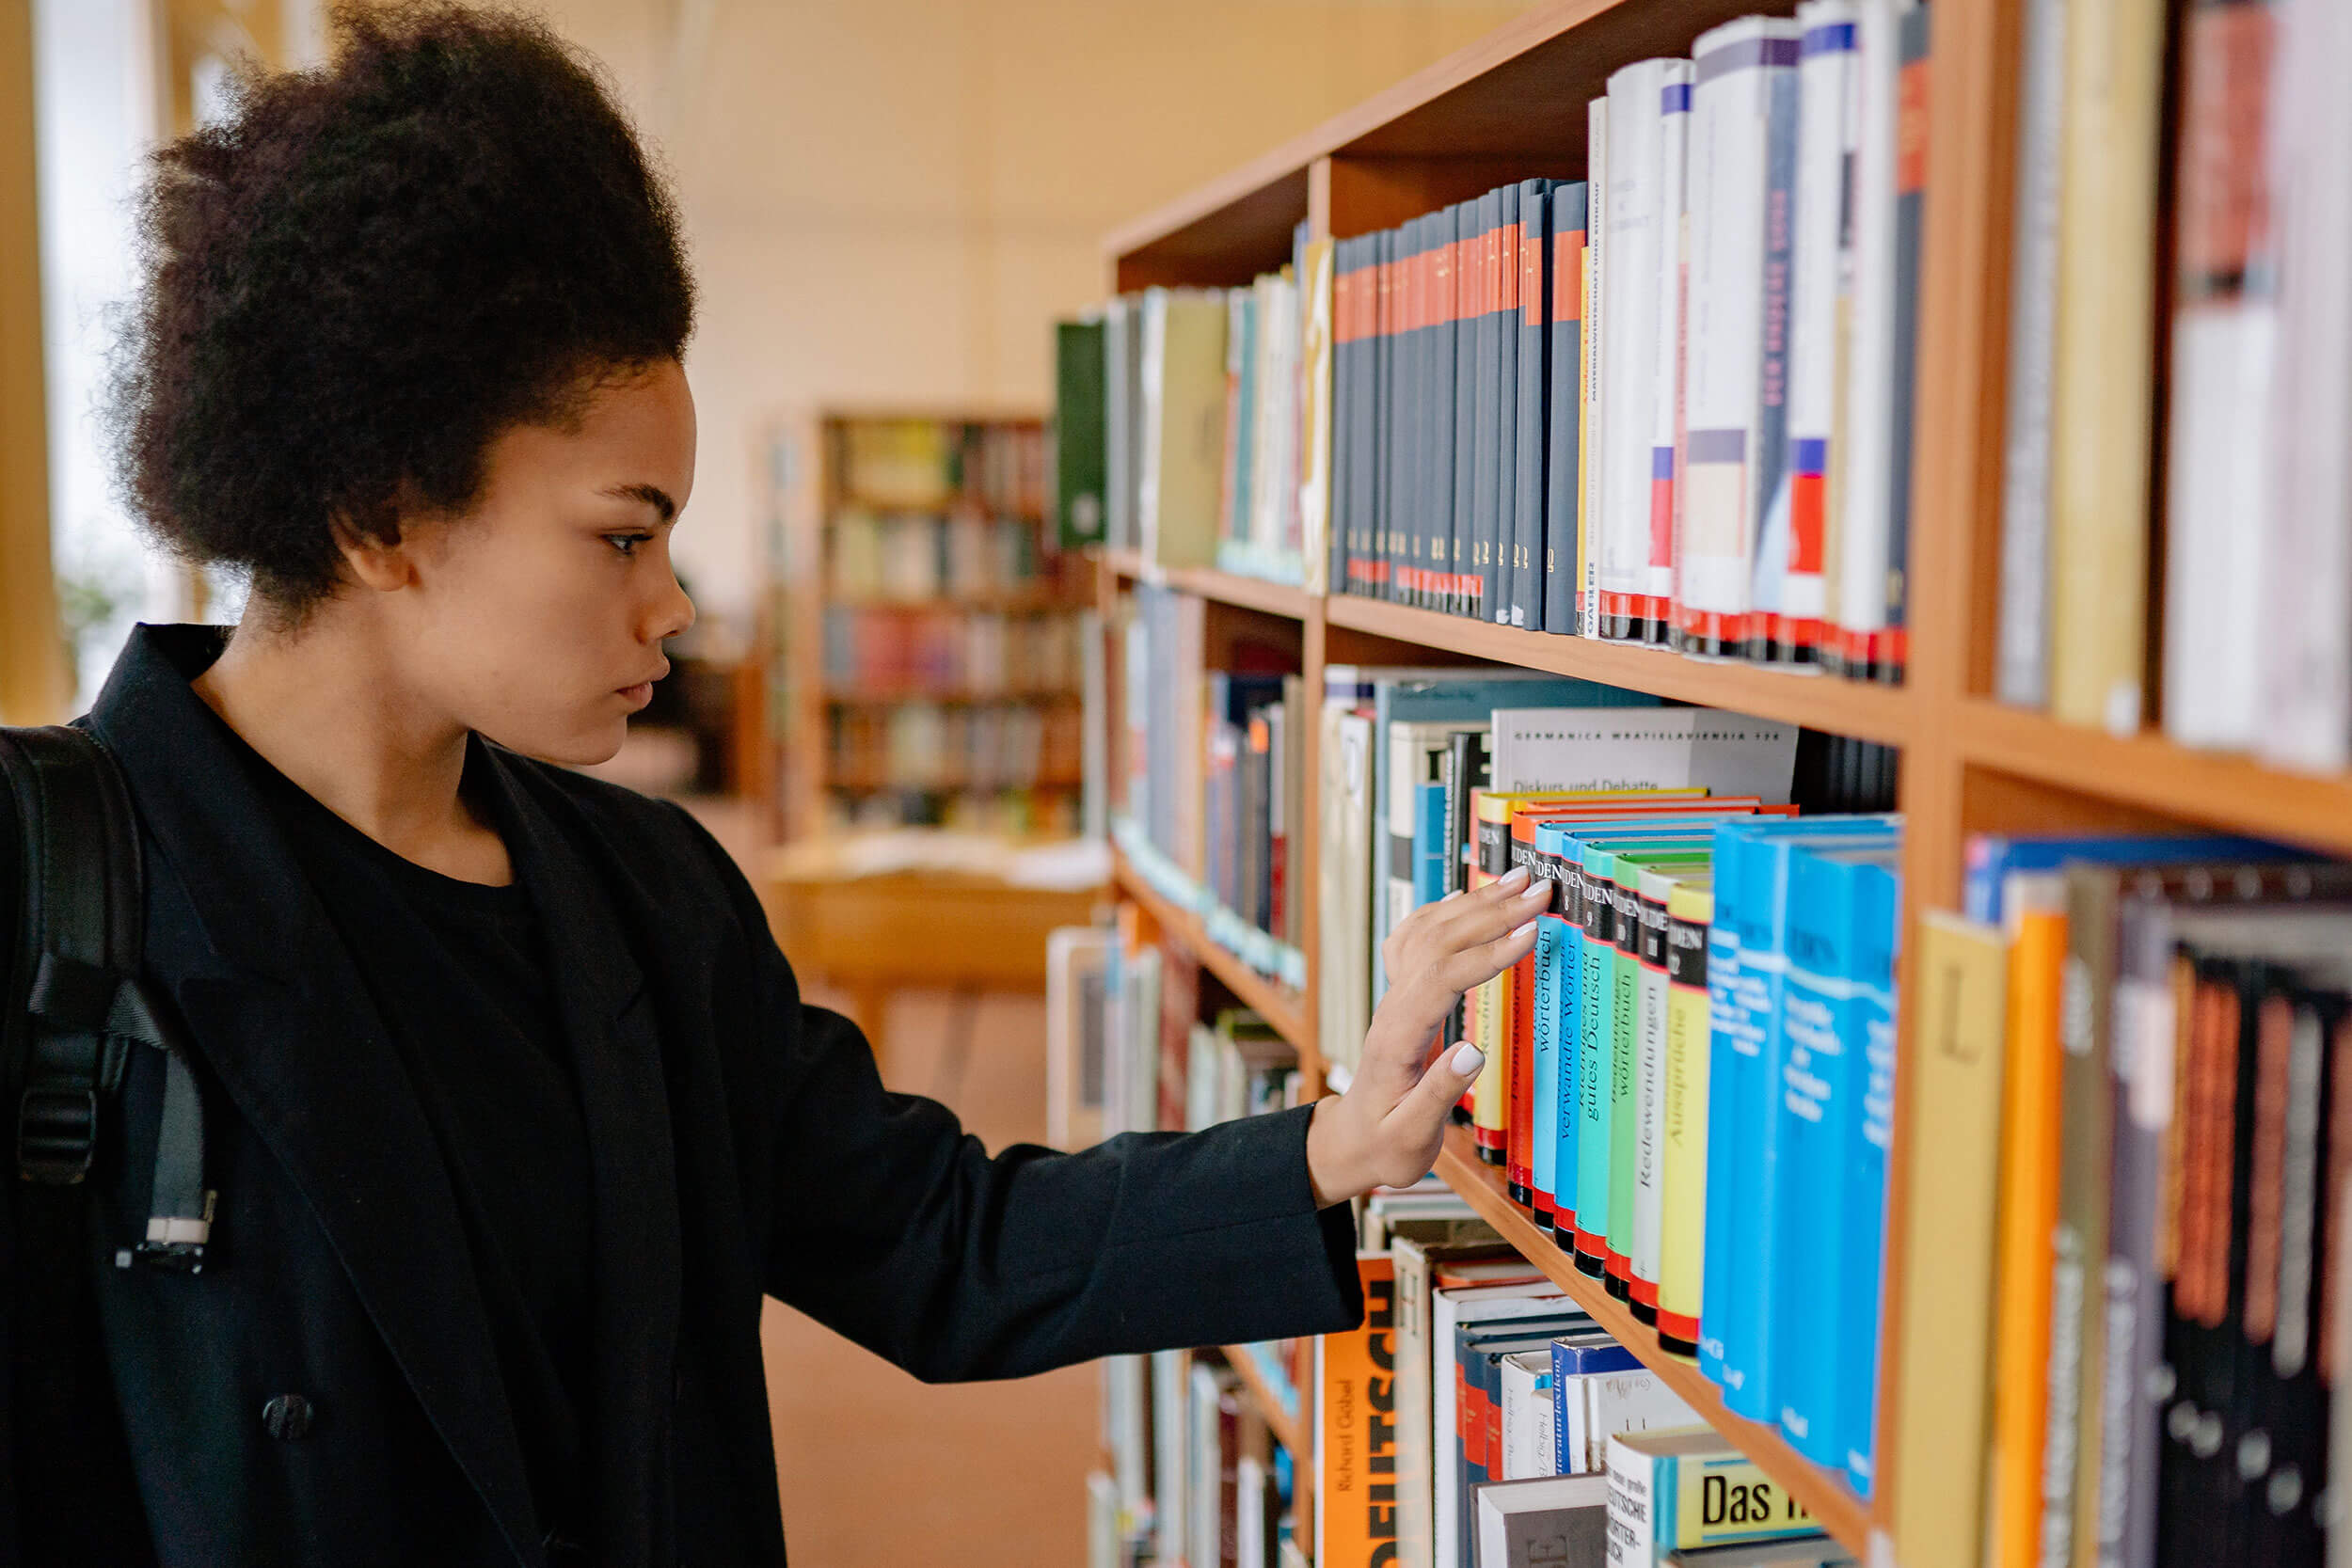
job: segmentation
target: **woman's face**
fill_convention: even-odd
[[[672,572],[669,536],[692,487],[696,440],[693,401],[679,365],[667,361],[596,390],[575,425],[514,427],[489,448],[485,488],[477,505],[460,517],[413,530],[398,548],[408,564],[405,591],[389,595],[405,683],[437,712],[514,750],[563,764],[590,764],[611,758],[625,739],[628,718],[650,701],[651,684],[669,671],[660,643],[691,626],[695,610]]]

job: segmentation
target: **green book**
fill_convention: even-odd
[[[1098,318],[1056,323],[1056,401],[1053,433],[1057,527],[1060,547],[1067,549],[1104,542],[1106,448],[1104,324]]]

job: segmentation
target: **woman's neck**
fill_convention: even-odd
[[[369,628],[336,616],[330,605],[296,627],[284,627],[258,608],[249,611],[220,658],[193,683],[196,692],[257,752],[299,787],[365,835],[413,863],[460,879],[503,886],[513,876],[502,841],[469,807],[461,791],[469,731],[426,702],[402,678],[399,664]]]

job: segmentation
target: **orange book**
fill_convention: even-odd
[[[2057,1220],[2059,1151],[2060,997],[2068,939],[2063,876],[2026,875],[2010,879],[2008,1032],[2003,1113],[1995,1301],[1991,1568],[2033,1568],[2040,1560],[2051,1321],[2052,1236]]]
[[[1395,1366],[1396,1304],[1393,1259],[1388,1254],[1360,1253],[1356,1259],[1367,1307],[1360,1326],[1350,1332],[1327,1335],[1316,1340],[1315,1419],[1315,1560],[1325,1568],[1368,1568],[1395,1561],[1397,1551]]]

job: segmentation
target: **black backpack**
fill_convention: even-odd
[[[97,1322],[94,1269],[151,1266],[191,1274],[203,1270],[215,1195],[204,1186],[202,1104],[189,1061],[140,976],[144,901],[137,824],[119,766],[93,735],[75,727],[0,728],[0,1109],[14,1164],[0,1243],[0,1342],[7,1363],[0,1410],[0,1563],[151,1561]],[[122,1152],[117,1100],[132,1053],[142,1048],[163,1053],[165,1082],[147,1233],[107,1239]]]

